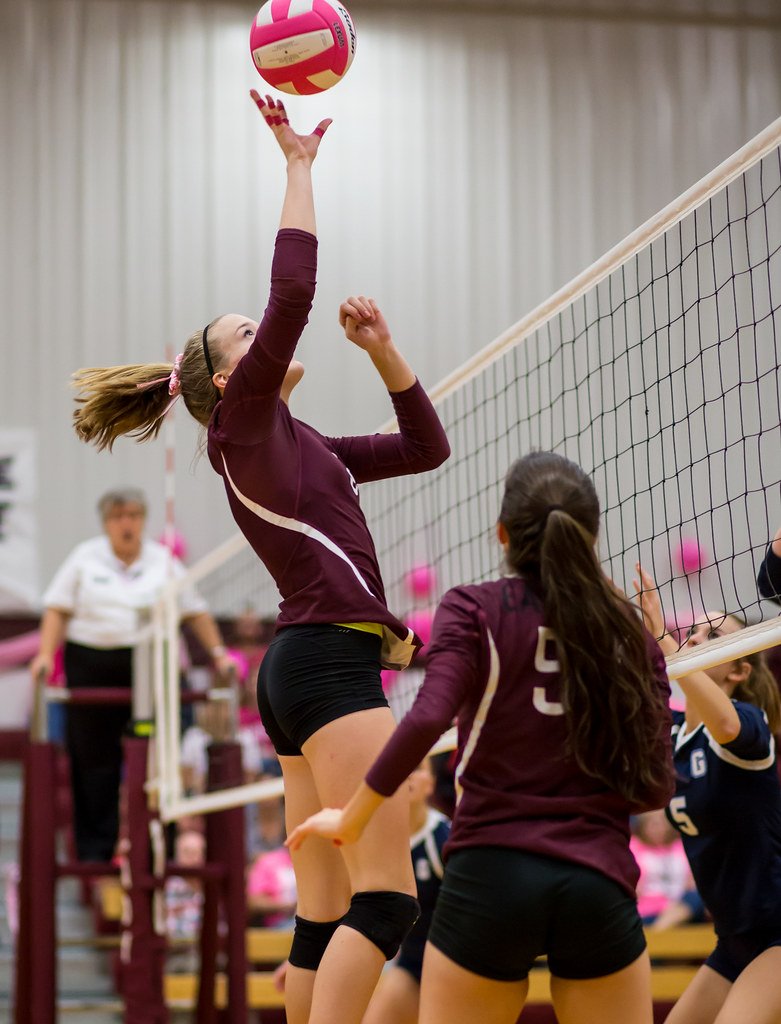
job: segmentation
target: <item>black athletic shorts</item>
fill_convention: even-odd
[[[395,966],[404,970],[409,974],[420,984],[421,980],[425,943],[417,941],[409,943],[405,940],[401,945],[398,955],[395,962]]]
[[[587,979],[605,976],[627,967],[644,951],[646,943],[635,899],[610,878],[591,868],[510,848],[476,847],[453,851],[447,861],[428,940],[447,957],[471,972],[500,982],[525,980],[536,957],[546,954],[551,974],[564,979]]]
[[[705,964],[733,984],[743,970],[758,956],[767,949],[781,945],[781,924],[754,929],[745,933],[718,937],[716,947],[706,960]]]
[[[317,624],[284,627],[273,639],[260,667],[257,688],[258,707],[264,727],[278,755],[289,756],[301,755],[302,744],[327,723],[357,711],[389,706],[381,685],[380,655],[382,640],[379,635],[333,624]]]

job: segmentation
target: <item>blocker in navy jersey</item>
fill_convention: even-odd
[[[781,557],[774,554],[772,543],[768,548],[758,573],[757,583],[760,594],[765,598],[781,604]]]
[[[781,940],[781,789],[775,763],[775,746],[763,711],[750,703],[732,701],[740,719],[740,732],[734,740],[720,746],[702,723],[687,734],[683,712],[674,712],[674,761],[678,778],[676,793],[667,810],[668,817],[681,834],[697,888],[712,916],[718,936],[728,936],[775,926]]]
[[[560,701],[560,678],[554,640],[544,624],[540,592],[530,580],[514,577],[453,589],[444,596],[435,618],[425,681],[414,704],[367,775],[366,783],[380,795],[391,795],[430,750],[431,746],[457,715],[458,739],[456,779],[457,805],[447,852],[478,846],[509,847],[576,863],[600,871],[633,896],[639,872],[629,849],[629,812],[664,806],[673,791],[672,768],[658,788],[644,795],[643,806],[631,807],[623,797],[584,772],[567,752],[567,729]],[[670,717],[666,711],[655,725],[658,763],[670,763]],[[655,676],[667,702],[669,692],[664,657],[649,633],[647,641]]]
[[[412,633],[388,611],[375,549],[358,500],[358,483],[435,469],[449,454],[448,443],[439,419],[420,383],[391,395],[400,433],[330,439],[293,417],[280,397],[280,388],[307,320],[315,289],[317,238],[299,229],[281,229],[277,235],[269,302],[252,345],[231,374],[208,427],[208,454],[213,468],[223,477],[231,509],[238,526],[273,577],[282,596],[278,626],[341,622],[376,622],[384,628],[383,662],[389,667],[405,667],[417,646]]]
[[[434,809],[429,809],[425,826],[411,837],[410,842],[418,900],[421,909],[420,916],[402,944],[397,961],[397,966],[405,970],[420,983],[424,950],[428,936],[444,870],[443,861],[443,850],[450,832],[450,823],[446,817]]]

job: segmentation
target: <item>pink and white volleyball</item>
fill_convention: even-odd
[[[410,594],[417,598],[425,598],[431,596],[434,590],[436,583],[436,574],[434,568],[430,565],[424,563],[420,563],[413,566],[407,573],[405,577],[405,583]]]
[[[356,33],[350,13],[338,0],[269,0],[260,9],[253,22],[250,33],[250,49],[256,68],[263,79],[276,90],[295,95],[311,95],[327,90],[339,82],[352,64],[356,47]]]
[[[699,571],[703,566],[707,559],[706,552],[695,538],[684,538],[678,547],[674,552],[674,558],[677,565],[685,574],[689,574]]]

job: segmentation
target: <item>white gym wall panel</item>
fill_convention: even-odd
[[[781,14],[776,3],[696,2],[622,3],[388,3],[353,0],[359,51],[345,82],[321,97],[289,100],[290,119],[303,130],[327,114],[335,119],[314,169],[320,240],[318,298],[300,349],[308,374],[294,398],[294,412],[329,433],[366,432],[387,418],[389,404],[367,360],[343,340],[335,318],[339,302],[351,292],[375,296],[424,383],[431,386],[778,116],[781,105]],[[165,0],[0,0],[0,307],[3,319],[1,427],[34,430],[37,447],[41,590],[70,547],[99,529],[93,505],[103,489],[122,483],[142,485],[151,497],[150,532],[163,530],[163,440],[142,446],[121,440],[109,456],[80,445],[72,431],[69,375],[80,366],[157,360],[180,350],[186,337],[222,311],[261,315],[267,293],[271,251],[284,183],[283,162],[246,92],[263,84],[252,67],[247,40],[253,4]],[[198,453],[198,432],[182,406],[176,413],[177,527],[197,557],[233,532],[221,483]]]

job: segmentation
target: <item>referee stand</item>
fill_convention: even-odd
[[[153,728],[148,646],[135,649],[133,689],[56,689],[37,683],[29,746],[25,756],[21,830],[19,899],[20,909],[15,968],[14,1024],[57,1024],[57,949],[56,896],[57,880],[68,877],[88,879],[119,874],[124,891],[118,979],[125,1024],[169,1024],[164,988],[167,946],[164,897],[165,880],[172,875],[200,878],[204,896],[200,946],[201,968],[195,1021],[201,1024],[247,1024],[246,972],[245,821],[242,807],[216,812],[207,817],[206,863],[197,867],[185,867],[167,861],[164,826],[149,800],[147,772]],[[120,814],[119,864],[57,859],[57,746],[48,736],[48,704],[53,699],[79,704],[133,704],[131,733],[123,739],[124,767]],[[235,716],[231,716],[227,738],[209,746],[209,788],[226,788],[242,783],[241,746],[234,740]],[[220,921],[225,921],[228,986],[227,1007],[218,1015],[215,1003],[216,962],[220,944]],[[191,694],[191,699],[206,699],[206,694]]]

